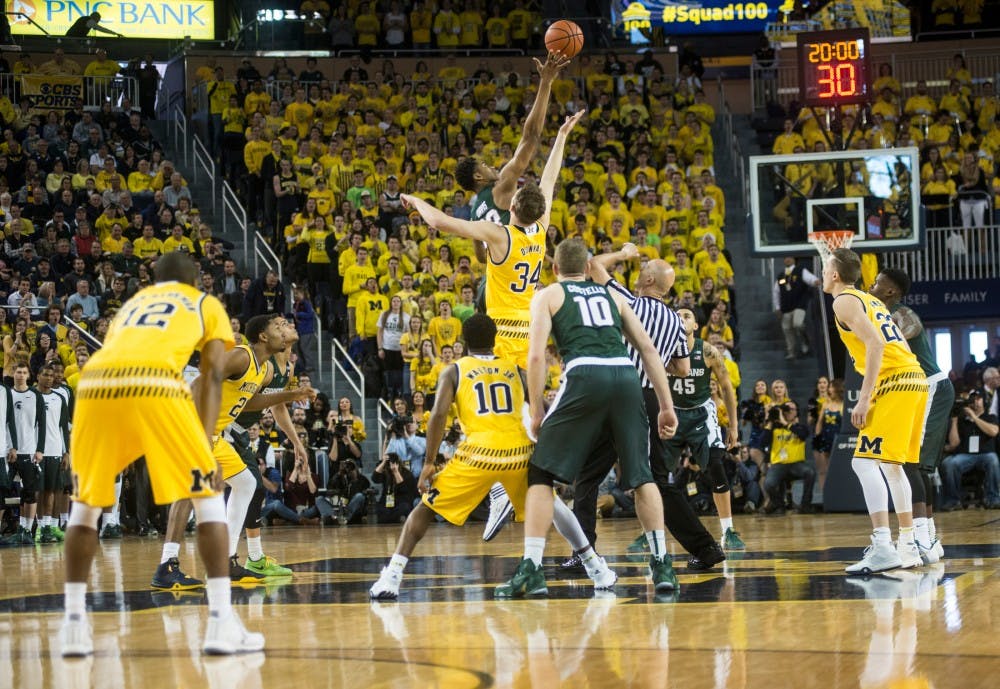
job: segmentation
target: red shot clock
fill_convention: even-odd
[[[830,107],[851,104],[867,103],[871,100],[870,59],[869,33],[867,29],[841,29],[797,34],[800,98],[804,105]]]

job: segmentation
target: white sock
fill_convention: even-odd
[[[725,535],[727,529],[733,529],[734,527],[732,516],[728,518],[720,518],[720,522],[723,535]]]
[[[589,576],[594,573],[600,568],[600,558],[592,547],[588,546],[584,550],[580,551],[578,555]]]
[[[929,546],[931,542],[929,535],[927,523],[927,518],[914,518],[914,531],[917,542],[925,546]]]
[[[29,526],[29,523],[27,518],[22,516],[19,519],[20,526],[26,530],[28,530]]]
[[[915,535],[915,529],[912,527],[899,527],[899,533],[898,540],[900,544],[905,545],[913,544]]]
[[[255,537],[247,537],[248,558],[255,561],[261,559],[264,555],[262,548],[260,536]]]
[[[87,584],[78,582],[64,582],[64,598],[66,613],[67,616],[77,615],[82,617],[86,614],[85,599]]]
[[[401,575],[405,567],[408,562],[408,557],[398,554],[393,554],[389,562],[388,567],[391,569],[396,569]]]
[[[105,527],[106,526],[112,526],[117,525],[118,521],[118,516],[117,511],[113,510],[112,511],[103,513],[102,517],[103,517]]]
[[[542,562],[542,558],[544,551],[546,538],[541,538],[535,537],[524,537],[524,558],[532,560],[536,566],[540,567]]]
[[[660,560],[666,555],[665,532],[663,529],[644,532],[653,556]]]
[[[933,516],[932,518],[927,518],[927,526],[929,542],[933,544],[933,541],[937,539],[936,528]]]
[[[164,542],[161,558],[161,564],[166,562],[170,559],[178,557],[179,553],[180,544],[175,542]]]
[[[113,519],[110,523],[117,525],[119,524],[119,518],[120,498],[121,496],[123,483],[120,477],[115,484],[114,489],[115,501],[110,510],[111,514],[113,514]]]
[[[207,578],[206,584],[209,610],[210,614],[220,618],[226,618],[232,614],[231,595],[231,583],[228,577]]]
[[[60,523],[64,524],[68,524],[69,517],[69,513],[67,512],[62,512],[64,513],[60,513],[59,520]]]
[[[878,545],[891,545],[891,530],[887,527],[878,527],[873,530],[874,541]]]

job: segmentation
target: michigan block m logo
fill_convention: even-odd
[[[858,453],[861,454],[868,454],[881,455],[883,438],[879,437],[870,438],[866,436],[860,436],[859,440]]]

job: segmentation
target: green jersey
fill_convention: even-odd
[[[590,281],[557,283],[564,293],[564,303],[552,318],[552,333],[564,363],[569,364],[573,359],[584,357],[607,359],[622,357],[631,364],[623,339],[621,317],[617,307],[607,288]]]
[[[291,363],[287,362],[284,370],[280,370],[274,356],[269,360],[274,372],[271,382],[268,387],[259,392],[262,394],[280,392],[286,389],[288,385],[290,377],[289,372],[291,368]],[[236,419],[236,423],[246,429],[254,424],[259,422],[263,414],[263,410],[258,411],[242,411]]]
[[[690,362],[690,374],[684,377],[668,376],[671,394],[676,409],[695,409],[704,405],[711,397],[710,389],[711,369],[706,363],[704,357],[704,341],[696,337],[689,356]]]
[[[916,357],[925,375],[929,377],[933,375],[941,373],[934,358],[926,331],[921,323],[919,333],[911,339],[906,340],[912,352]],[[910,308],[898,303],[889,308],[891,314],[896,312],[903,308]]]
[[[476,221],[485,220],[506,226],[511,223],[510,213],[509,209],[502,209],[497,206],[493,196],[493,185],[488,185],[481,190],[474,196],[470,205],[472,209],[472,220]]]

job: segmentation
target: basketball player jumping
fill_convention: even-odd
[[[533,163],[541,142],[541,137],[547,115],[552,83],[571,59],[551,52],[543,65],[536,57],[535,63],[540,77],[534,102],[524,122],[521,138],[512,158],[498,171],[471,155],[458,162],[455,173],[457,183],[473,196],[470,203],[473,221],[485,221],[505,227],[511,226],[511,211],[519,180]],[[478,260],[487,266],[487,279],[483,283],[485,291],[485,310],[497,323],[500,338],[526,336],[528,303],[519,304],[511,303],[511,292],[516,290],[513,282],[510,286],[498,280],[490,281],[489,276],[496,263],[505,263],[509,257],[506,247],[510,242],[503,246],[495,239],[491,250],[489,239],[482,237],[473,242]],[[486,541],[492,540],[504,525],[513,509],[499,482],[490,493],[490,515],[482,537]],[[537,231],[532,227],[519,227],[515,222],[512,231],[542,248],[537,266],[530,260],[530,270],[523,278],[531,283],[525,288],[518,281],[521,296],[526,295],[529,300],[540,275],[540,258],[544,253],[546,223]],[[515,361],[522,369],[526,368],[526,344]],[[506,356],[513,354],[498,340],[497,355]]]
[[[873,526],[872,542],[861,561],[845,569],[850,574],[866,574],[921,565],[921,558],[914,537],[911,487],[902,465],[919,461],[922,427],[928,392],[927,378],[884,304],[876,298],[854,287],[861,276],[860,256],[848,249],[841,248],[833,251],[823,268],[823,290],[834,297],[833,305],[837,328],[858,373],[864,376],[857,403],[851,413],[852,424],[860,431],[851,467],[860,480]],[[893,548],[889,524],[887,482],[899,524],[898,542]]]

